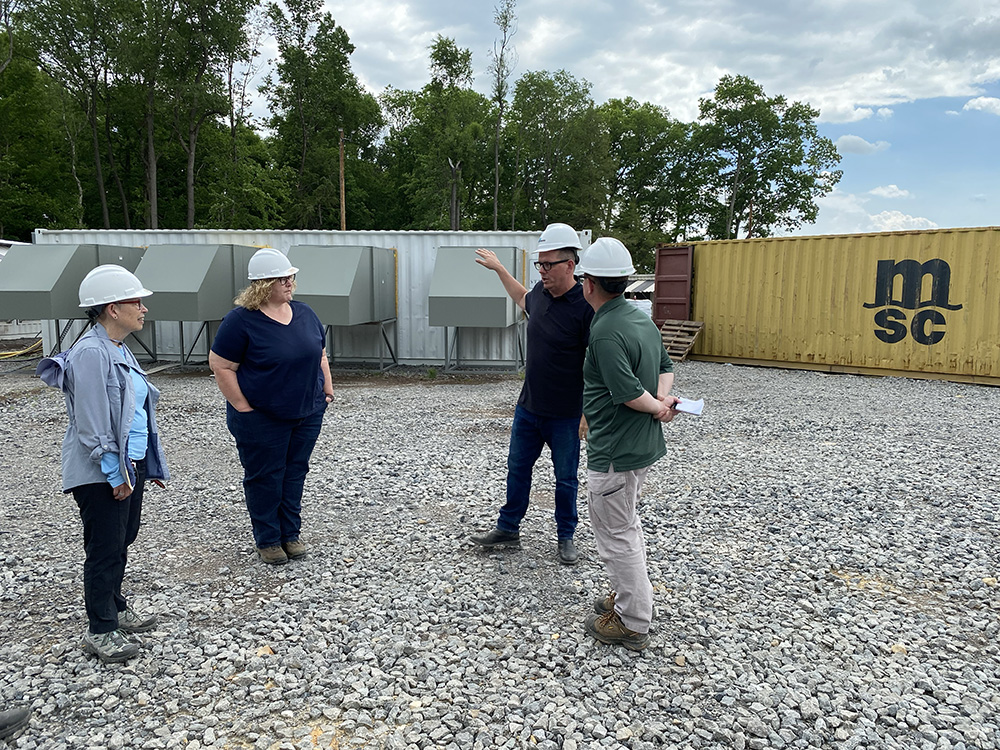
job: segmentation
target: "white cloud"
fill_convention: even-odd
[[[977,110],[1000,116],[1000,98],[988,97],[981,96],[970,100],[963,107],[964,110]]]
[[[933,221],[924,217],[911,216],[899,211],[885,211],[873,214],[867,208],[869,196],[843,192],[835,188],[833,192],[817,201],[820,210],[817,222],[813,225],[805,226],[791,233],[798,236],[865,233],[935,228],[939,226]]]
[[[912,197],[910,192],[904,189],[900,189],[896,184],[891,184],[886,186],[879,186],[869,191],[870,194],[883,198],[905,198]]]
[[[866,155],[876,153],[888,149],[890,144],[884,141],[878,141],[874,143],[869,142],[859,136],[853,135],[844,135],[837,139],[835,145],[840,153],[849,153]]]
[[[937,228],[937,224],[927,218],[910,216],[898,211],[884,211],[869,217],[870,220],[876,231],[894,231],[920,229],[930,229]]]
[[[884,120],[888,120],[892,117],[894,113],[893,109],[884,107],[878,109],[876,113],[879,118]]]
[[[821,106],[820,120],[824,122],[835,123],[844,123],[855,122],[867,119],[871,117],[873,113],[872,109],[868,107],[857,107],[852,104],[836,102],[829,104],[825,104]]]

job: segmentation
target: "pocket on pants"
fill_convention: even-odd
[[[237,441],[247,436],[251,436],[259,430],[259,424],[258,413],[255,409],[248,412],[240,412],[235,409],[231,405],[227,404],[227,426],[230,432]]]
[[[592,471],[588,477],[591,508],[596,511],[604,526],[611,532],[618,532],[632,527],[635,523],[635,499],[630,489],[626,474],[600,474]]]

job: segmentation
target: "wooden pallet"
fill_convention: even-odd
[[[676,320],[665,320],[660,329],[663,345],[667,350],[672,360],[676,362],[683,361],[693,347],[697,337],[704,327],[704,322],[698,321]]]

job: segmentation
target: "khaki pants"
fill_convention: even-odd
[[[592,527],[598,552],[604,563],[616,595],[615,608],[625,626],[639,633],[648,633],[652,618],[652,587],[647,572],[645,543],[640,520],[636,508],[639,492],[648,472],[648,467],[632,471],[616,472],[613,467],[606,473],[588,471],[588,504]]]

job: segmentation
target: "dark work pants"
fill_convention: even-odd
[[[299,538],[301,525],[301,502],[310,458],[321,431],[325,406],[309,416],[299,419],[277,419],[256,410],[240,413],[227,403],[227,426],[234,437],[244,473],[243,485],[255,543],[258,548],[276,546]]]
[[[112,488],[107,482],[77,486],[72,492],[80,510],[84,533],[85,560],[84,567],[84,597],[90,632],[98,635],[118,629],[118,613],[127,609],[127,602],[120,592],[127,562],[127,549],[138,536],[146,471],[146,461],[135,461],[136,473],[136,484],[130,497],[120,501],[114,499]]]

